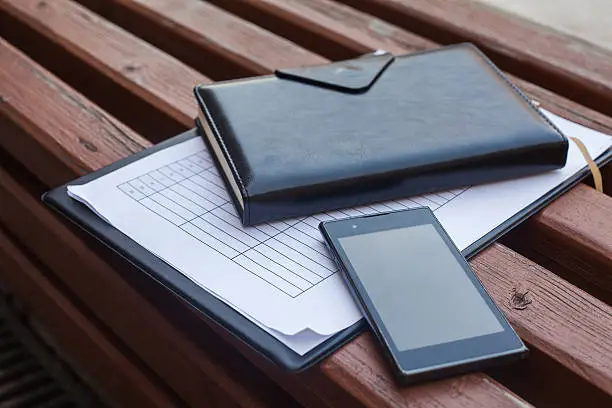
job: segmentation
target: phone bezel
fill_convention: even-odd
[[[462,366],[486,365],[486,361],[513,356],[520,357],[527,349],[502,312],[492,299],[482,284],[429,207],[422,207],[414,209],[321,222],[319,227],[339,266],[343,276],[370,326],[396,367],[396,374],[402,377],[418,376],[420,374],[449,370],[453,371]],[[341,238],[425,224],[433,225],[449,249],[502,327],[503,331],[496,333],[408,350],[399,350],[395,345],[390,335],[339,241]]]

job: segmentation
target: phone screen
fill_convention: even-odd
[[[433,225],[425,224],[344,237],[338,239],[355,273],[363,285],[393,342],[399,351],[411,350],[500,332],[504,329],[464,270]]]

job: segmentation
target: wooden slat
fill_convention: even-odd
[[[398,53],[412,52],[425,48],[434,48],[435,44],[391,25],[386,24],[379,35],[356,36],[356,32],[366,32],[379,24],[375,19],[353,9],[325,0],[311,0],[307,2],[280,2],[273,0],[252,3],[266,5],[261,11],[273,12],[293,23],[309,29],[319,43],[326,44],[339,42],[349,44],[359,53],[381,48],[388,49]],[[232,37],[228,40],[221,36],[197,27],[206,27],[207,20],[200,14],[194,14],[186,18],[176,11],[174,16],[162,7],[168,0],[157,0],[153,2],[134,3],[131,8],[121,7],[120,0],[109,2],[93,2],[95,7],[108,9],[107,14],[121,15],[132,9],[140,11],[143,15],[141,25],[151,25],[153,29],[162,29],[158,18],[166,12],[172,20],[169,24],[175,29],[171,35],[172,42],[182,36],[185,31],[193,41],[189,53],[197,55],[205,51],[209,42],[235,42],[244,39],[242,26],[235,22],[240,29],[233,33],[224,32],[223,35]],[[524,81],[516,80],[519,86],[547,105],[556,105],[565,110],[569,109],[606,125],[608,131],[612,131],[612,120],[562,98],[555,96],[543,89]],[[62,36],[61,43],[71,44],[80,42],[79,36],[68,30],[61,30],[62,25],[79,25],[80,21],[94,19],[87,10],[79,8],[77,13],[67,13],[65,17],[68,21],[48,25],[44,19],[38,18],[36,13],[29,13],[26,21],[43,34],[60,31]],[[294,61],[289,65],[313,65],[326,61],[312,54],[303,55],[298,58],[289,46],[276,51],[284,54],[278,57],[285,61]],[[177,103],[171,95],[165,97],[165,103],[169,104],[171,110],[182,112],[182,116],[189,118],[184,124],[191,126],[195,108],[193,101],[186,105]],[[249,46],[232,52],[243,52],[240,61],[260,58],[244,48],[257,49],[263,46],[259,42],[267,39],[255,36],[248,39]],[[163,83],[164,87],[159,89],[159,95],[165,95],[166,88],[179,89],[183,87],[189,88],[179,77]],[[140,94],[155,86],[155,84],[135,84],[134,92]],[[226,7],[231,4],[233,9],[247,2],[220,2]],[[86,17],[74,22],[70,21],[74,14]],[[268,74],[276,67],[276,63],[268,63]],[[183,0],[185,10],[193,6]],[[254,63],[244,63],[243,68],[248,69]],[[182,4],[176,0],[172,0],[171,5]],[[217,58],[214,64],[207,61],[208,65],[215,65],[220,62]],[[258,73],[250,69],[249,74],[254,75]],[[336,18],[331,21],[327,15],[332,15]],[[106,58],[102,53],[95,58]],[[223,53],[222,58],[233,58]],[[163,112],[168,113],[164,107],[159,107]],[[171,10],[181,10],[178,5]],[[86,35],[86,30],[76,34]],[[390,35],[382,35],[387,30]]]
[[[570,371],[561,369],[555,361],[533,346],[530,350],[529,357],[516,364],[505,367],[493,368],[488,371],[491,376],[502,383],[509,383],[517,394],[524,398],[537,407],[571,408],[582,407],[608,407],[611,397],[587,381],[576,381],[576,377]]]
[[[75,92],[47,71],[23,56],[13,47],[0,38],[0,95],[2,99],[0,106],[0,118],[2,124],[17,123],[32,136],[28,139],[11,136],[8,127],[0,142],[5,149],[11,151],[33,172],[44,182],[50,185],[69,181],[74,174],[83,175],[92,168],[99,168],[108,163],[108,157],[123,157],[139,151],[150,143],[79,94]],[[55,166],[53,162],[45,162],[43,158],[49,154],[63,159],[62,166]],[[59,117],[71,118],[62,122],[55,120]],[[50,133],[55,134],[55,140],[46,136]],[[41,106],[46,107],[42,115]]]
[[[413,52],[435,47],[434,42],[401,29],[375,17],[330,0],[245,0],[239,1],[207,0],[223,8],[253,22],[316,52],[330,59],[347,59],[377,49],[384,49],[395,54],[405,53],[407,48]],[[341,30],[337,30],[339,23],[344,23]]]
[[[612,198],[599,193],[587,185],[581,185],[563,195],[563,199],[546,208],[536,216],[521,236],[524,241],[521,245],[528,250],[543,254],[553,261],[563,265],[567,269],[567,273],[578,274],[596,288],[607,293],[606,299],[612,299],[612,230]]]
[[[609,357],[612,353],[612,307],[580,290],[547,270],[531,262],[497,243],[493,248],[487,250],[475,257],[471,263],[476,273],[521,336],[525,340],[608,394],[612,396],[612,367],[609,363]],[[525,293],[530,302],[525,309],[521,309],[522,303],[515,297]]]
[[[89,376],[96,378],[104,393],[114,399],[114,403],[124,407],[146,406],[151,407],[171,407],[176,406],[171,398],[162,391],[157,384],[143,374],[108,338],[101,329],[97,327],[73,305],[71,301],[62,294],[37,266],[33,264],[9,238],[0,226],[0,275],[4,284],[8,285],[11,291],[19,297],[31,313],[42,323],[51,329],[56,340],[62,344],[64,352],[81,363],[80,368]]]
[[[114,273],[80,241],[56,220],[49,217],[47,212],[15,182],[6,177],[0,189],[2,194],[0,216],[24,242],[60,275],[63,281],[77,293],[82,294],[86,303],[123,338],[130,342],[138,353],[178,391],[187,398],[195,392],[192,386],[207,392],[201,377],[192,378],[177,375],[178,372],[196,372],[204,370],[218,381],[231,383],[218,385],[227,389],[229,385],[239,387],[232,383],[218,363],[206,361],[202,353],[193,352],[193,345],[169,329],[168,323],[149,306]],[[474,397],[486,407],[491,400],[505,399],[507,404],[513,403],[513,396],[493,380],[478,374],[477,380],[466,382],[459,378],[445,382],[443,386],[437,385],[435,390],[453,395],[457,383],[469,388],[470,402]],[[64,145],[62,151],[68,151],[79,133],[71,134],[59,124],[73,120],[81,105],[73,105],[65,111],[51,111],[45,120],[57,122],[57,128],[40,128],[33,145],[40,139],[52,144]],[[11,114],[7,121],[15,121],[18,129],[24,118],[19,109],[28,104],[28,93],[2,91],[6,98]],[[65,173],[74,172],[66,156],[50,150],[43,150],[44,156],[39,160],[53,168],[63,168]],[[38,76],[20,77],[26,84],[36,87],[36,80],[53,84],[72,95],[77,94],[38,66]],[[27,61],[22,64],[35,65],[5,44],[6,51],[0,55],[6,57],[5,61]],[[105,150],[108,165],[121,157],[121,153],[114,150]],[[91,128],[115,129],[103,122],[90,124]],[[432,393],[422,393],[425,405],[433,403]],[[80,279],[83,264],[88,265],[88,280]],[[28,155],[19,155],[18,160],[27,165],[31,165]],[[15,153],[4,137],[0,137],[0,141],[11,153]],[[20,140],[33,139],[28,133],[20,132]],[[46,102],[40,99],[29,99],[43,105],[52,102],[53,98]],[[447,406],[460,406],[462,399],[455,405],[449,397]],[[181,370],[167,372],[175,369],[178,363],[185,365]],[[114,293],[113,301],[109,303],[107,293]],[[366,389],[371,389],[376,385],[366,382]],[[46,176],[47,180],[56,185],[58,181]],[[13,67],[21,71],[21,65],[13,62]],[[354,377],[357,384],[367,380]],[[387,386],[392,387],[394,383],[389,377]],[[138,324],[145,324],[154,326],[146,329]],[[163,358],[171,355],[173,364]],[[81,161],[80,166],[87,166],[87,161]],[[114,137],[120,138],[121,133],[113,133]],[[53,242],[62,243],[58,246],[48,244]],[[150,332],[156,333],[155,337],[147,336]],[[147,143],[139,139],[143,147]],[[109,137],[102,132],[101,138]],[[7,81],[13,76],[7,74]],[[135,314],[124,313],[128,310]],[[106,164],[94,161],[100,165]]]
[[[299,27],[301,31],[292,30],[285,28],[284,33],[297,42],[307,41],[316,41],[322,44],[332,43],[349,48],[356,53],[363,53],[378,49],[385,49],[398,55],[413,52],[422,48],[430,49],[438,46],[388,23],[377,35],[371,34],[372,27],[381,27],[379,21],[370,15],[330,0],[310,0],[306,2],[295,0],[248,0],[237,2],[224,2],[220,0],[212,0],[220,5],[243,16],[253,18],[257,23],[265,22],[272,27],[281,21],[288,25]],[[605,282],[610,278],[606,268],[602,268],[601,256],[612,259],[612,253],[604,253],[598,241],[606,232],[606,225],[596,218],[581,217],[582,231],[587,237],[582,239],[566,230],[556,232],[561,233],[554,242],[538,246],[540,250],[551,254],[556,263],[549,264],[557,270],[563,269],[563,275],[575,282],[579,282],[586,277],[590,282]],[[526,93],[543,103],[544,107],[568,119],[612,135],[612,119],[523,80],[512,77],[510,78]],[[549,206],[549,210],[527,222],[535,227],[529,231],[546,231],[546,227],[540,228],[540,224],[559,225],[574,217],[576,213],[587,211],[588,203],[582,205],[579,200],[562,197]],[[572,253],[574,248],[580,248],[582,261],[579,268],[568,274],[565,265],[576,257]],[[607,202],[606,198],[591,196],[593,200]],[[530,236],[527,230],[522,228],[523,235]],[[612,183],[607,183],[608,188],[612,188]],[[600,293],[596,288],[592,293]]]
[[[204,400],[235,401],[245,406],[264,405],[266,392],[276,398],[272,385],[257,377],[249,383],[246,366],[244,375],[228,371],[223,364],[208,355],[174,329],[160,314],[112,270],[45,210],[37,199],[29,196],[20,185],[5,174],[0,189],[4,195],[0,202],[0,212],[17,235],[50,265],[61,277],[103,321],[132,346],[134,351],[139,355],[194,407]],[[67,180],[60,180],[58,175],[76,175],[101,167],[150,145],[142,138],[127,130],[106,113],[63,84],[59,80],[0,40],[0,65],[7,68],[0,71],[0,93],[6,100],[0,106],[0,125],[4,125],[0,131],[0,144],[45,182],[54,186]],[[30,208],[32,212],[8,217],[10,206],[18,202],[21,209]],[[45,144],[34,157],[14,146],[33,146]],[[44,115],[30,111],[39,106],[49,106]],[[88,279],[82,279],[82,265],[88,265]],[[63,242],[62,250],[56,250],[50,242]],[[86,148],[81,141],[84,134],[94,139],[87,139]],[[106,140],[117,148],[102,148]],[[27,229],[21,222],[26,219],[32,223]],[[48,162],[48,157],[60,157],[60,164],[55,160]],[[248,388],[252,384],[261,388]],[[45,230],[52,235],[42,235]],[[63,104],[62,101],[77,101]]]
[[[589,44],[511,15],[485,6],[474,1],[456,0],[342,0],[346,3],[443,44],[465,41],[476,43],[492,55],[498,65],[516,75],[541,85],[584,105],[607,114],[612,114],[612,54]]]
[[[216,6],[200,1],[178,0],[114,0],[103,2],[82,1],[87,5],[130,30],[172,53],[176,48],[175,38],[181,43],[197,45],[198,52],[192,53],[188,51],[180,54],[181,59],[189,61],[199,60],[198,67],[216,79],[228,79],[246,75],[256,75],[268,73],[279,67],[317,64],[323,62],[316,54],[299,47],[287,40],[224,11]]]
[[[318,391],[331,398],[333,392],[326,394],[328,390],[338,388],[344,390],[367,407],[381,407],[444,406],[463,407],[525,407],[532,406],[487,376],[479,374],[466,375],[445,380],[407,387],[401,387],[391,377],[387,362],[383,360],[380,348],[370,333],[364,333],[323,362],[317,369],[317,377],[310,379]]]
[[[5,13],[29,26],[126,90],[187,127],[192,127],[196,113],[192,90],[196,84],[209,82],[208,78],[161,51],[77,4],[66,0],[46,1],[32,0],[0,0],[0,9]],[[129,107],[119,105],[117,108],[124,110]]]
[[[34,392],[30,389],[26,389],[19,395],[11,396],[11,403],[6,403],[1,407],[28,407],[27,403],[35,404],[38,397],[42,397],[38,402],[49,399],[55,401],[48,403],[49,407],[61,400],[66,403],[73,401],[77,406],[92,407],[101,402],[100,389],[96,390],[91,383],[87,383],[83,377],[75,377],[74,373],[79,371],[79,365],[69,358],[46,332],[40,329],[41,325],[31,314],[23,315],[28,312],[23,309],[23,305],[18,302],[13,294],[8,294],[6,286],[3,286],[0,302],[0,309],[2,338],[0,342],[2,350],[19,349],[25,349],[31,357],[3,367],[0,373],[0,381],[4,383],[18,380],[21,375],[44,370],[56,385],[47,389],[55,396],[44,395],[43,389],[39,389]]]

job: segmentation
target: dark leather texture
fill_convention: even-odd
[[[460,44],[414,54],[393,57],[388,54],[372,55],[328,65],[279,71],[271,75],[195,87],[196,98],[239,182],[245,204],[244,212],[240,210],[245,225],[316,213],[322,211],[529,175],[562,167],[566,162],[568,139],[534,108],[524,95],[506,79],[484,54],[471,44]]]

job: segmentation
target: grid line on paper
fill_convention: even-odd
[[[448,191],[337,210],[305,217],[262,224],[245,228],[237,214],[225,186],[207,151],[201,150],[115,186],[123,193],[159,217],[167,221],[189,236],[212,249],[288,296],[295,298],[334,275],[337,270],[323,243],[317,226],[320,221],[406,209],[424,205],[435,211],[463,193],[467,188]]]

